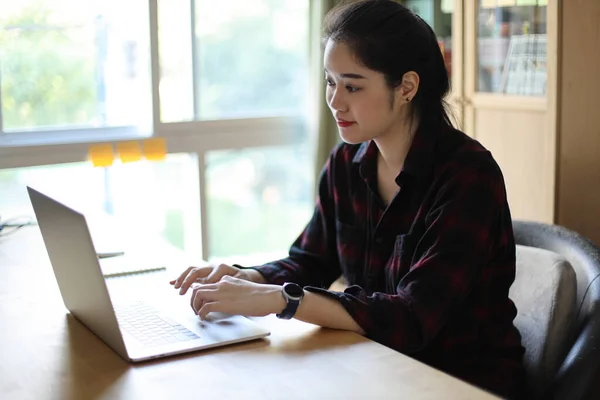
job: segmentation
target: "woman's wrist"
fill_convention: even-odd
[[[271,310],[271,314],[277,314],[281,313],[284,308],[286,307],[287,303],[283,296],[281,292],[281,286],[277,285],[267,285],[271,287],[269,291],[270,301],[272,305]]]
[[[262,284],[266,284],[267,282],[262,274],[258,271],[254,269],[248,268],[243,268],[242,270],[247,279],[248,280],[252,282]]]

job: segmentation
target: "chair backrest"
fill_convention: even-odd
[[[558,370],[567,350],[576,312],[576,276],[573,268],[563,256],[548,250],[525,246],[516,245],[516,278],[508,293],[519,311],[514,322],[521,334],[523,344],[525,348],[524,365],[527,375],[529,398],[536,399],[541,397]]]
[[[583,399],[600,398],[600,393],[596,393],[595,380],[600,377],[600,249],[590,241],[577,233],[560,226],[528,221],[514,221],[513,225],[516,243],[520,245],[545,249],[563,256],[571,265],[575,272],[577,282],[575,323],[571,330],[571,337],[567,340],[568,346],[568,351],[552,381],[548,386],[545,395],[554,399],[569,399],[576,400]]]

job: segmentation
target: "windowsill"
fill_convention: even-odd
[[[116,143],[122,141],[139,141],[155,136],[167,139],[169,153],[194,153],[203,154],[207,151],[225,149],[237,149],[250,147],[286,145],[305,141],[308,128],[304,119],[300,117],[273,117],[240,120],[194,121],[177,123],[159,124],[156,132],[144,131],[137,127],[119,127],[64,129],[0,133],[0,169],[77,162],[88,160],[89,145],[100,143]]]
[[[14,132],[0,132],[0,149],[25,147],[70,145],[145,139],[154,136],[150,128],[146,129],[135,126],[119,126],[115,127],[81,127],[69,129],[44,129]],[[175,122],[159,124],[157,135],[162,136],[182,136],[195,137],[199,134],[206,134],[217,133],[221,135],[227,133],[244,134],[249,132],[274,133],[278,135],[287,131],[295,135],[304,130],[306,123],[302,115],[283,116],[256,118]]]
[[[136,140],[152,136],[152,132],[145,132],[136,127],[125,126],[121,127],[84,128],[76,129],[48,130],[41,130],[22,132],[6,133],[0,134],[0,148],[21,147],[48,145],[56,145],[80,143],[90,143],[127,140]]]

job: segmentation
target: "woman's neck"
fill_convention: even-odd
[[[379,151],[378,169],[383,167],[389,173],[397,175],[402,169],[418,124],[413,124],[405,123],[393,131],[387,134],[378,137],[374,139]]]

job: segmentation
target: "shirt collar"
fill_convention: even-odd
[[[374,141],[370,140],[361,144],[353,159],[353,163],[359,166],[359,172],[362,178],[366,180],[376,175],[378,149]]]
[[[419,181],[426,180],[433,173],[434,151],[438,132],[433,131],[420,128],[415,132],[415,136],[407,154],[403,168],[396,178],[396,183],[400,185],[401,177],[405,174],[414,177]],[[363,179],[367,179],[376,175],[378,150],[375,141],[371,140],[361,144],[353,159],[353,163],[358,164],[360,168],[360,174]]]

